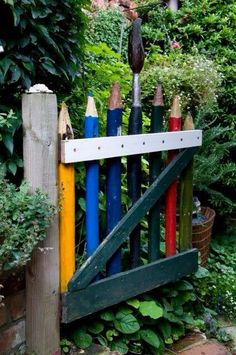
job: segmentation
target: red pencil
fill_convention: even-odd
[[[165,228],[166,234],[165,238],[166,244],[165,242],[166,248],[166,257],[170,256],[175,255],[176,251],[176,214],[177,192],[177,181],[174,181],[169,187],[166,193],[165,210]],[[169,122],[169,131],[177,131],[181,130],[181,114],[179,101],[179,97],[175,95],[173,102],[170,115]],[[168,151],[168,163],[173,160],[176,154],[176,151]]]

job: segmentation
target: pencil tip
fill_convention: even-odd
[[[93,95],[92,94],[90,95],[88,94],[87,102],[87,106],[85,115],[86,117],[90,116],[94,117],[98,117],[97,111]]]
[[[112,85],[112,90],[109,99],[108,104],[108,108],[111,109],[121,108],[123,107],[122,102],[120,91],[120,87],[118,83],[116,82],[115,81]]]
[[[171,108],[171,112],[170,116],[173,117],[180,118],[181,116],[180,104],[180,100],[179,96],[176,95],[173,100],[173,103]]]
[[[193,118],[190,112],[188,112],[187,116],[185,118],[183,126],[183,130],[194,130],[195,128],[194,121],[193,123]]]
[[[159,83],[159,85],[157,85],[156,90],[153,101],[153,106],[164,106],[163,97],[162,91],[162,87]]]
[[[71,123],[67,105],[63,102],[61,105],[61,109],[59,113],[58,134],[59,133],[61,139],[65,140],[66,139],[73,139],[74,137],[73,131]]]

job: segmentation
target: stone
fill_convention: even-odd
[[[0,333],[0,354],[4,354],[9,352],[13,349],[19,346],[25,342],[25,322],[26,321],[22,320],[17,323],[13,325],[10,326],[6,329]]]
[[[1,304],[0,307],[0,327],[8,323],[10,317],[9,316],[8,310],[5,304]]]
[[[232,355],[225,346],[219,343],[211,341],[209,341],[204,344],[198,345],[190,349],[183,351],[177,353],[180,355],[224,355]]]
[[[7,297],[6,301],[5,301],[11,315],[12,320],[17,320],[25,316],[25,307],[26,302],[25,297],[25,290],[22,290],[22,291]]]

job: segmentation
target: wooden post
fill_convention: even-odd
[[[26,272],[26,334],[27,352],[39,355],[60,354],[60,345],[59,296],[59,242],[58,217],[57,215],[47,232],[46,239],[40,244],[40,248],[44,248],[44,251],[40,251],[37,247],[33,254],[32,259],[27,267]],[[57,185],[58,143],[57,116],[57,104],[56,95],[47,93],[23,94],[22,111],[24,136],[23,143],[24,165],[24,175],[30,186],[30,192],[38,188],[47,193],[51,202],[56,205],[58,200]]]

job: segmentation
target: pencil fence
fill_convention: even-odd
[[[120,136],[122,108],[117,106],[108,109],[108,122],[107,131],[108,137],[98,137],[98,119],[93,97],[89,96],[85,124],[85,139],[70,139],[73,135],[67,136],[70,125],[68,113],[61,115],[67,109],[63,105],[60,117],[69,120],[63,126],[68,130],[59,134],[65,139],[61,141],[61,162],[59,166],[59,185],[62,192],[62,207],[60,213],[60,219],[61,291],[63,295],[63,321],[68,322],[85,315],[157,286],[159,282],[160,274],[156,279],[151,268],[145,270],[153,276],[150,283],[137,291],[133,283],[138,282],[142,284],[143,280],[137,280],[138,274],[133,276],[128,284],[124,276],[133,271],[144,269],[149,265],[163,271],[161,284],[174,280],[193,271],[197,266],[197,251],[191,248],[191,233],[192,201],[192,158],[197,148],[201,143],[201,130],[179,130],[181,119],[178,98],[174,98],[171,121],[177,121],[176,130],[170,125],[170,132],[162,132],[163,110],[163,102],[160,85],[156,93],[152,111],[150,134],[127,135]],[[121,204],[121,156],[135,157],[145,153],[149,153],[150,169],[150,187],[133,205],[126,215],[122,219]],[[86,246],[87,259],[84,265],[74,273],[75,267],[75,236],[74,203],[75,199],[73,163],[83,161],[86,165]],[[122,270],[122,255],[121,248],[148,211],[148,265],[142,266],[139,259],[134,268],[130,255],[130,270]],[[99,234],[99,210],[98,206],[99,182],[99,159],[107,159],[106,191],[107,195],[107,238],[102,238]],[[124,294],[109,300],[100,293],[106,293],[104,281],[109,279],[111,283],[115,276],[117,280],[120,275],[120,288]],[[161,212],[160,197],[165,194],[165,208],[163,212],[165,219],[165,256],[161,252],[160,246],[161,240],[160,224]],[[179,240],[176,239],[176,224],[177,184],[181,186],[180,205]],[[102,287],[95,291],[101,298],[93,302],[90,297],[93,292],[91,285],[98,285]],[[176,268],[176,261],[173,257],[182,257],[178,271],[173,273],[172,267]],[[132,247],[132,252],[140,256],[140,243]],[[167,269],[167,275],[160,262],[172,260]],[[168,162],[162,161],[161,152],[168,150]],[[85,295],[91,304],[82,305]],[[113,91],[119,97],[117,85]],[[131,288],[131,293],[125,291],[126,286]],[[83,294],[86,289],[87,293]]]
[[[192,201],[193,157],[202,139],[202,131],[194,129],[192,119],[189,115],[184,121],[182,130],[180,105],[178,96],[174,97],[170,115],[168,132],[163,132],[163,100],[161,86],[157,87],[152,106],[150,133],[142,134],[142,116],[140,76],[145,56],[140,32],[141,20],[137,18],[133,24],[129,39],[129,62],[133,75],[133,98],[127,135],[121,135],[122,119],[122,103],[118,84],[114,84],[109,101],[107,116],[107,137],[98,137],[98,116],[93,96],[89,93],[85,119],[84,139],[74,139],[67,108],[63,105],[59,120],[60,153],[59,174],[59,184],[62,197],[62,207],[60,211],[60,281],[62,297],[62,322],[67,323],[167,283],[172,282],[196,270],[198,262],[197,250],[192,248]],[[74,169],[72,165],[77,162],[84,162],[86,167],[85,185],[86,189],[86,238],[85,243],[86,261],[79,269],[75,270],[75,212]],[[101,236],[99,230],[99,161],[106,159],[106,229],[107,237]],[[132,205],[126,214],[122,215],[121,186],[121,159],[127,156],[127,185],[128,195]],[[145,266],[141,261],[141,222],[145,217],[148,221],[148,251]],[[150,178],[150,186],[141,194],[142,174],[141,155],[149,153]],[[122,257],[122,247],[127,246],[129,240],[129,267],[124,269]],[[161,236],[161,217],[163,213],[165,221],[165,236]],[[178,240],[176,230],[177,201],[179,205]],[[162,160],[162,151],[167,151],[167,161]],[[165,251],[161,253],[161,242],[165,242]],[[177,190],[181,191],[177,200]],[[163,209],[160,201],[165,201]]]

